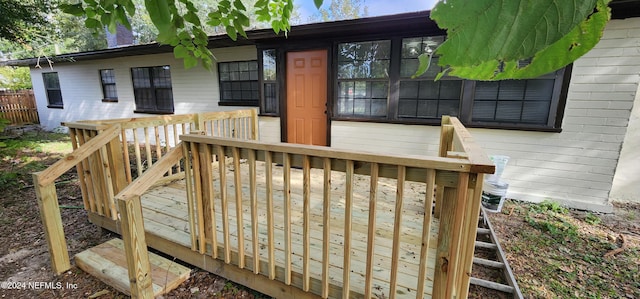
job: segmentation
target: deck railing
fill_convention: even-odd
[[[128,186],[134,183],[134,178],[152,169],[152,165],[170,152],[177,144],[179,135],[198,130],[202,130],[211,136],[258,139],[258,118],[256,109],[234,111],[124,119],[73,122],[62,124],[69,127],[73,152],[43,171],[33,174],[36,193],[51,257],[53,270],[57,273],[62,273],[70,268],[69,258],[58,204],[55,180],[71,168],[76,167],[85,210],[117,221],[120,212],[115,197]],[[178,161],[160,173],[154,183],[177,178],[184,175],[184,164]],[[141,143],[147,155],[142,155],[140,147]],[[179,145],[178,152],[182,153],[182,149]],[[135,159],[129,161],[132,155]]]
[[[366,228],[364,239],[357,239],[365,245],[356,249],[365,251],[364,287],[357,291],[366,298],[371,298],[374,281],[378,290],[383,289],[389,298],[395,298],[398,287],[401,248],[410,248],[410,242],[402,236],[405,229],[417,229],[420,240],[417,278],[404,278],[404,282],[413,279],[416,298],[423,298],[427,277],[433,277],[432,298],[466,298],[472,262],[476,224],[479,212],[483,173],[493,173],[493,165],[456,118],[444,117],[442,127],[440,157],[394,156],[291,144],[270,144],[194,135],[182,135],[185,157],[194,172],[187,172],[187,187],[192,239],[192,249],[254,272],[324,297],[349,297],[353,292],[352,260],[355,241],[354,223]],[[392,236],[389,278],[381,278],[373,271],[376,246],[376,237],[386,226]],[[418,217],[422,225],[416,228],[405,221],[403,201],[409,196],[406,188],[410,182],[419,183],[425,200]],[[331,258],[336,252],[330,248],[334,242],[331,227],[342,227],[342,264],[338,267],[342,277],[338,284],[329,272],[334,271]],[[379,223],[384,211],[376,206],[383,200],[378,197],[383,179],[391,179],[393,198],[395,208]],[[435,253],[436,264],[428,267],[429,238],[432,224],[432,204],[435,198],[435,216],[439,221],[439,230]],[[368,194],[355,194],[353,188],[357,175],[366,175]],[[337,172],[343,173],[344,192],[336,197],[333,186],[337,183],[332,175]],[[274,220],[274,198],[282,198],[283,219],[276,224]],[[368,201],[365,216],[354,210],[355,201]],[[311,238],[322,246],[320,258],[312,255]],[[302,238],[302,254],[291,246],[294,238]],[[258,223],[258,213],[266,211],[267,222],[262,228]],[[331,206],[340,203],[345,212],[333,213]],[[302,206],[292,207],[292,197],[301,197]],[[275,174],[274,165],[282,165],[282,178]],[[259,231],[267,229],[267,240],[260,241]],[[322,271],[318,278],[310,269],[319,266]],[[322,187],[313,191],[312,182],[322,182]],[[282,226],[283,236],[273,231],[277,225]],[[246,203],[250,221],[243,221]],[[311,232],[316,227],[322,227],[322,233]],[[264,178],[258,179],[259,170],[264,171]],[[260,252],[266,255],[262,262]],[[293,259],[302,261],[295,265]],[[222,227],[221,235],[216,227]],[[258,186],[264,182],[264,189]]]
[[[80,185],[86,210],[117,220],[116,205],[113,198],[137,177],[141,176],[145,172],[168,152],[178,144],[180,135],[202,130],[206,135],[243,139],[257,139],[258,135],[257,110],[253,109],[226,112],[213,112],[194,114],[159,116],[151,117],[72,122],[62,123],[69,128],[73,150],[81,147],[88,141],[102,133],[104,129],[116,125],[120,126],[119,138],[113,140],[103,149],[98,150],[80,163],[77,167]],[[165,180],[171,180],[184,176],[184,165],[178,163],[168,170]]]
[[[119,221],[124,241],[132,296],[151,297],[150,271],[140,197],[148,188],[177,171],[185,172],[192,249],[247,270],[324,297],[348,297],[356,293],[370,298],[375,290],[384,289],[384,295],[392,299],[409,280],[419,299],[430,289],[433,298],[465,298],[468,291],[483,175],[494,171],[493,165],[456,118],[443,117],[439,157],[393,156],[290,144],[272,144],[241,140],[249,136],[252,140],[257,138],[257,116],[252,123],[233,120],[215,120],[208,124],[204,117],[196,116],[191,119],[153,121],[141,120],[69,123],[75,144],[73,153],[42,172],[34,174],[37,197],[55,272],[60,273],[70,268],[54,183],[55,179],[73,166],[78,166],[86,206],[93,212]],[[176,144],[155,152],[159,158],[134,180],[128,178],[125,159],[129,141],[144,132],[145,152],[164,138]],[[406,275],[398,269],[408,264],[401,255],[408,248],[415,248],[414,275]],[[415,190],[424,198],[409,220],[405,203]],[[381,279],[374,262],[390,253],[388,278]],[[380,253],[377,243],[380,233],[388,232],[391,240]],[[355,193],[353,187],[356,181],[364,179],[368,194]],[[353,274],[356,259],[364,266],[362,279]],[[404,234],[405,230],[417,230],[418,240],[411,240]],[[178,137],[183,143],[177,143],[172,132],[196,132]],[[430,238],[433,229],[438,231],[436,245]],[[282,212],[282,218],[274,219],[274,208]],[[259,222],[259,213],[266,213],[266,223]],[[294,206],[293,198],[300,198],[301,206]],[[266,241],[261,241],[261,230],[266,230]],[[382,193],[392,194],[390,199],[383,199]],[[342,188],[336,196],[335,187],[341,184]],[[303,245],[292,245],[295,237]],[[337,173],[343,175],[337,180],[332,176]],[[201,135],[220,135],[237,139]],[[245,209],[250,219],[244,222]],[[281,206],[276,205],[277,198],[281,198]],[[378,208],[390,204],[392,208]],[[320,259],[313,252],[321,252]],[[258,173],[265,176],[259,180]]]

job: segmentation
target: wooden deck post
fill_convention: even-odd
[[[130,289],[132,298],[153,298],[153,293],[151,271],[149,258],[144,228],[140,196],[136,195],[126,198],[118,198],[118,204],[121,216],[121,227],[122,235],[126,256],[130,285]]]
[[[55,273],[59,274],[71,268],[61,217],[56,191],[55,184],[52,182],[44,186],[39,185],[40,180],[39,173],[34,173],[33,177],[37,200],[40,211],[41,218],[44,229],[52,264],[52,268]]]
[[[465,213],[469,175],[468,173],[460,173],[459,175],[457,187],[453,188],[449,187],[445,187],[443,192],[442,211],[448,211],[441,214],[437,248],[436,253],[436,262],[433,287],[433,298],[453,298],[458,290],[455,285],[460,268],[459,264],[460,260],[461,236],[462,224]]]

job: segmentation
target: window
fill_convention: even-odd
[[[174,112],[170,66],[157,66],[155,67],[147,67],[131,68],[136,108],[135,112],[150,113],[172,113]]]
[[[521,80],[509,80],[489,82],[476,82],[474,97],[472,116],[472,121],[477,123],[488,122],[506,122],[539,125],[545,125],[548,121],[550,108],[552,104],[554,88],[556,78],[559,74],[553,73],[535,79]]]
[[[42,73],[44,85],[46,91],[48,103],[47,107],[52,108],[63,108],[63,101],[60,86],[58,74],[57,72],[51,72],[47,73]]]
[[[258,106],[259,102],[258,64],[256,60],[251,61],[227,62],[222,62],[218,64],[220,87],[220,100],[219,105],[242,106]]]
[[[115,73],[113,69],[103,69],[99,71],[100,75],[102,88],[103,92],[103,102],[117,102],[118,99],[116,87]]]
[[[375,41],[338,43],[337,48],[337,68],[334,72],[336,79],[335,85],[336,103],[334,107],[334,119],[361,119],[375,121],[403,123],[424,123],[439,124],[442,115],[458,116],[468,126],[500,128],[517,128],[537,130],[559,130],[564,102],[560,99],[565,96],[570,74],[570,67],[538,78],[525,80],[507,80],[491,82],[480,82],[445,76],[434,82],[436,75],[443,70],[438,64],[438,57],[434,55],[430,66],[426,73],[417,78],[412,78],[419,65],[418,56],[424,53],[432,53],[444,40],[444,36],[397,38]]]
[[[444,41],[444,37],[440,36],[434,37],[428,37],[408,38],[402,40],[402,49],[400,65],[400,79],[398,113],[398,118],[430,119],[439,118],[444,115],[458,116],[459,112],[462,89],[462,80],[454,77],[445,77],[437,81],[433,81],[442,68],[437,65],[438,57],[433,57],[430,67],[423,75],[416,79],[410,79],[419,66],[418,56],[424,53],[433,53],[438,46]]]
[[[389,79],[390,53],[391,42],[387,40],[369,42],[343,43],[338,45],[338,62],[337,77],[338,90],[337,115],[345,117],[376,118],[386,117],[388,112]]]
[[[278,115],[279,101],[278,90],[279,88],[277,80],[277,67],[276,63],[277,59],[275,49],[262,50],[262,79],[263,105],[260,113]]]

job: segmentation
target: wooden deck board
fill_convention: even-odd
[[[185,181],[178,181],[167,185],[153,188],[142,197],[143,212],[146,230],[191,249]],[[399,264],[398,269],[396,298],[415,298],[419,268],[422,222],[424,214],[425,184],[405,183]],[[390,276],[391,257],[395,203],[395,180],[379,179],[373,273],[373,294],[388,297]],[[369,188],[365,191],[356,189],[353,195],[351,253],[351,291],[360,294],[364,293],[368,223]],[[344,225],[344,173],[332,172],[331,223],[329,247],[330,254],[329,281],[332,286],[341,286],[343,261]],[[297,277],[303,273],[303,227],[302,170],[291,169],[291,212],[292,270]],[[321,180],[311,184],[310,217],[310,275],[315,280],[321,280],[322,276],[323,219],[322,202],[323,185]],[[283,176],[281,167],[273,167],[274,201],[275,255],[277,264],[283,267],[285,259],[284,228]],[[263,163],[258,162],[258,214],[258,231],[259,255],[262,263],[268,262],[266,189]],[[244,255],[253,259],[250,192],[248,183],[243,182],[242,195],[242,211],[244,238]],[[227,190],[230,240],[232,255],[237,256],[238,248],[235,191],[232,180],[228,180]],[[221,205],[220,200],[219,171],[214,171],[214,204],[218,245],[223,246]],[[431,224],[429,253],[427,273],[434,273],[438,220],[433,220]],[[433,283],[431,274],[427,277],[425,298],[429,298]],[[243,163],[240,168],[242,180],[248,182],[248,167]],[[357,175],[353,179],[357,182],[366,182],[369,177]],[[280,271],[276,276],[277,280],[285,281],[284,272]],[[322,175],[322,170],[312,170],[312,177]],[[235,169],[228,169],[226,176],[232,179]],[[268,276],[268,267],[262,266],[260,272]],[[218,250],[220,260],[224,258],[224,250]],[[312,291],[320,290],[316,284],[312,284]],[[253,265],[247,263],[245,268],[253,270]],[[211,255],[211,247],[209,242],[207,252]]]
[[[124,252],[124,245],[121,239],[113,239],[104,243],[91,248],[75,255],[76,264],[82,269],[127,295],[131,295],[129,282],[126,258]],[[189,277],[190,269],[152,253],[150,253],[149,258],[151,265],[151,274],[153,285],[153,291],[155,297],[166,293],[172,290]]]

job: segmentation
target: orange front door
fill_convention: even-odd
[[[294,143],[327,146],[327,50],[314,50],[314,51],[294,52],[287,53],[287,98],[286,109],[287,142]]]

